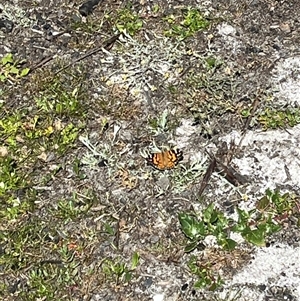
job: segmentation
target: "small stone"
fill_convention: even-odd
[[[164,299],[164,294],[155,294],[153,297],[153,301],[163,301]]]
[[[186,282],[181,288],[182,291],[184,291],[188,288],[188,284]]]
[[[152,285],[153,281],[153,278],[149,277],[148,276],[145,280],[144,284],[146,288],[148,288]]]
[[[90,0],[84,3],[79,7],[79,11],[82,16],[86,16],[90,14],[91,14],[94,9],[94,7],[101,1],[99,0]]]
[[[0,19],[0,28],[2,28],[2,30],[8,33],[9,33],[13,30],[14,24],[12,21],[5,19]]]
[[[291,31],[290,27],[288,23],[281,23],[279,27],[280,27],[280,28],[283,32],[288,33]]]
[[[6,157],[8,154],[8,150],[5,146],[1,146],[0,149],[0,157]]]

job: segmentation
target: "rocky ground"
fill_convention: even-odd
[[[59,0],[3,0],[0,4],[0,230],[0,299],[5,300],[146,300],[161,301],[182,300],[251,301],[300,300],[300,201],[300,150],[300,55],[300,3],[296,1],[255,0],[251,1],[91,1],[82,3]],[[169,150],[182,151],[183,158],[168,170],[159,170],[148,164],[153,154]]]

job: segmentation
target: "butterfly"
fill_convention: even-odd
[[[159,153],[154,153],[150,155],[147,159],[147,162],[155,168],[162,171],[163,170],[171,169],[175,167],[178,163],[179,161],[183,160],[183,156],[182,151],[178,150],[177,151],[173,150],[169,150]]]

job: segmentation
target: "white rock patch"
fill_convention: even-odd
[[[231,284],[250,284],[272,286],[288,287],[292,290],[294,294],[298,295],[298,300],[300,300],[300,247],[296,248],[292,248],[282,244],[277,245],[266,248],[259,248],[252,263],[246,267],[239,273],[234,276]]]
[[[300,57],[292,57],[278,62],[273,72],[272,84],[274,85],[277,92],[275,92],[275,96],[278,96],[279,102],[284,104],[287,103],[293,105],[300,105]]]
[[[291,185],[295,189],[300,189],[300,151],[299,147],[300,143],[300,125],[288,130],[289,131],[279,130],[272,130],[266,132],[252,131],[247,133],[242,141],[241,146],[245,151],[243,158],[237,158],[233,159],[233,164],[235,164],[243,175],[248,175],[252,177],[253,181],[263,188],[264,192],[268,188],[274,189],[277,184],[284,185]],[[236,132],[234,132],[223,138],[221,138],[229,143],[233,139],[238,145],[242,137]]]

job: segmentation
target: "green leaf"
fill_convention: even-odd
[[[11,53],[8,53],[6,56],[1,59],[1,61],[2,65],[6,65],[7,63],[11,63],[12,65],[13,61],[13,57]]]
[[[27,75],[29,73],[30,69],[29,68],[26,68],[22,69],[22,70],[20,74],[21,77],[23,77]]]
[[[200,280],[199,278],[199,280],[195,282],[194,286],[196,289],[200,289],[205,287],[205,285],[206,287],[208,283],[207,283],[206,279],[201,278]]]
[[[261,210],[265,211],[270,204],[270,199],[266,196],[263,197],[258,201],[257,206],[258,209]]]
[[[265,224],[265,225],[264,229],[267,235],[269,235],[279,231],[282,227],[281,225],[277,224],[274,223],[272,219],[272,217],[270,214],[269,216]]]
[[[138,253],[136,252],[135,252],[132,257],[131,270],[132,268],[132,270],[136,268],[139,262],[140,257]]]
[[[13,66],[11,66],[9,70],[9,73],[14,74],[18,74],[19,73],[19,69]]]
[[[235,249],[235,248],[237,244],[235,241],[229,238],[224,239],[217,242],[223,247],[221,248],[224,248],[226,250],[231,250]]]
[[[216,60],[217,62],[216,58],[212,57],[210,57],[206,59],[206,62],[210,68],[214,67],[216,64]]]
[[[191,243],[186,246],[184,250],[186,252],[184,253],[189,253],[195,249],[199,243],[198,241],[195,241]]]
[[[196,226],[197,232],[197,237],[199,236],[203,237],[209,234],[208,233],[208,232],[204,222],[203,221],[199,221],[201,222],[198,222]]]
[[[275,203],[280,200],[280,195],[278,190],[275,190],[274,192],[268,189],[266,193],[269,198],[270,198],[273,203]]]
[[[238,207],[236,207],[239,218],[238,222],[239,228],[244,228],[247,223],[249,218],[250,218],[250,216],[249,212],[247,212],[243,210]]]
[[[198,224],[197,220],[191,216],[184,213],[180,213],[179,215],[179,219],[182,229],[182,230],[186,236],[192,240],[194,240],[198,233],[198,232],[197,228]]]
[[[126,271],[124,275],[124,280],[125,282],[129,282],[132,278],[132,273],[128,271]]]
[[[104,226],[106,232],[111,235],[114,235],[114,229],[107,223],[105,223]]]
[[[216,211],[218,210],[214,210],[211,212],[211,216],[209,222],[211,224],[213,224],[220,220],[220,216],[221,218],[222,216],[221,212]]]
[[[261,247],[265,246],[264,231],[263,231],[259,229],[255,229],[255,230],[250,231],[244,234],[242,232],[242,236],[249,242]]]
[[[203,218],[204,222],[209,223],[211,223],[212,216],[214,209],[214,204],[212,203],[204,210],[203,214]]]

